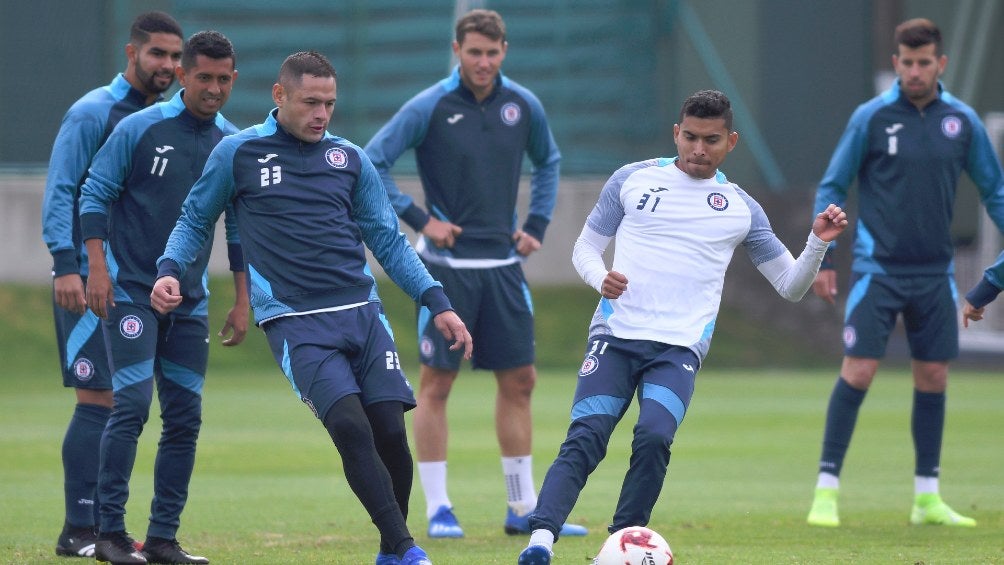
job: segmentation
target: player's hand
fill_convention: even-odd
[[[818,296],[831,304],[835,304],[835,298],[838,292],[836,272],[834,269],[820,269],[815,278],[812,287],[814,293]]]
[[[70,273],[53,278],[55,302],[59,307],[79,315],[82,315],[85,311],[87,306],[84,285],[81,276],[77,273]]]
[[[844,231],[848,224],[846,213],[838,206],[834,204],[830,204],[826,209],[818,214],[814,220],[812,227],[812,232],[823,241],[828,242],[832,241]]]
[[[625,275],[615,271],[609,271],[601,284],[601,295],[606,298],[611,299],[616,299],[623,294],[627,287],[628,281]]]
[[[453,351],[463,348],[464,352],[463,357],[468,360],[471,358],[473,349],[473,339],[460,317],[453,310],[447,310],[435,316],[433,321],[436,327],[447,340],[455,340],[449,349]]]
[[[243,303],[238,304],[236,303],[229,312],[224,325],[218,334],[219,337],[223,338],[221,343],[225,346],[234,346],[238,345],[245,339],[249,323],[248,305]]]
[[[516,252],[522,256],[528,256],[534,252],[538,251],[542,245],[538,239],[521,230],[518,230],[514,233],[512,238],[516,245]]]
[[[158,312],[162,314],[167,314],[179,306],[183,299],[180,289],[180,283],[176,278],[169,276],[160,277],[155,283],[150,298],[152,307]]]
[[[437,248],[451,248],[454,246],[456,239],[462,232],[462,228],[449,222],[444,222],[430,216],[428,223],[421,229],[421,233],[430,239]]]
[[[96,267],[96,262],[92,262],[86,286],[86,302],[96,316],[103,319],[107,319],[109,308],[115,308],[114,290],[108,273],[104,266]]]
[[[983,319],[984,315],[985,307],[977,308],[973,307],[967,300],[963,299],[962,322],[964,327],[967,328],[970,320],[975,321],[979,321]]]

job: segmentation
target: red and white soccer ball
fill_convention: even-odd
[[[620,530],[609,536],[602,546],[599,553],[593,561],[593,565],[673,565],[673,557],[671,549],[668,543],[660,534],[648,528],[640,527],[628,527]]]

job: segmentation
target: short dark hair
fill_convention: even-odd
[[[733,114],[731,104],[727,96],[722,92],[715,90],[701,90],[689,96],[684,102],[680,112],[679,120],[681,124],[686,116],[707,119],[724,118],[725,126],[731,133],[733,121]]]
[[[279,84],[286,86],[294,83],[298,85],[302,83],[302,77],[306,74],[322,78],[332,77],[337,79],[336,71],[325,56],[315,51],[302,51],[290,55],[285,59],[280,68],[278,79]]]
[[[924,18],[916,18],[905,21],[895,28],[894,38],[896,43],[895,47],[902,45],[914,49],[931,44],[935,44],[935,52],[940,54],[941,39],[941,33],[936,24],[929,20]]]
[[[186,41],[183,47],[181,62],[182,67],[187,70],[194,67],[197,54],[216,60],[231,58],[236,67],[236,55],[232,44],[221,32],[210,30],[195,33]]]
[[[459,18],[456,24],[455,31],[455,38],[458,43],[462,43],[467,33],[471,32],[475,32],[485,36],[494,41],[506,42],[506,32],[504,22],[501,17],[496,11],[484,9],[476,9],[468,12]]]
[[[182,30],[177,21],[171,16],[166,13],[158,11],[153,11],[140,14],[134,20],[130,30],[130,42],[138,47],[147,43],[150,39],[150,35],[154,33],[164,33],[176,35],[180,38],[184,38]]]

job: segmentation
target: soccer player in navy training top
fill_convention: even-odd
[[[383,178],[398,217],[422,235],[416,246],[431,274],[443,283],[444,288],[479,344],[473,359],[473,368],[493,370],[496,378],[495,423],[507,496],[506,533],[529,534],[527,515],[536,505],[531,453],[531,393],[536,383],[533,310],[521,263],[541,246],[557,197],[560,155],[539,100],[527,89],[499,72],[508,48],[503,18],[494,11],[477,9],[458,18],[452,50],[460,63],[450,76],[412,97],[364,148]],[[464,536],[447,493],[447,401],[461,363],[459,355],[450,352],[428,322],[428,311],[417,314],[421,369],[417,408],[413,418],[419,473],[427,504],[428,535],[439,539]],[[399,190],[389,172],[397,158],[413,147],[426,200],[425,211]],[[521,230],[516,227],[516,205],[524,153],[532,163],[529,210]],[[585,535],[584,527],[568,524],[563,535]]]
[[[814,500],[806,521],[813,526],[835,527],[840,524],[837,508],[839,478],[861,405],[875,375],[898,316],[902,315],[910,348],[914,386],[911,426],[915,452],[915,494],[910,523],[975,527],[975,520],[960,514],[943,502],[938,491],[949,361],[958,355],[957,291],[953,279],[953,246],[950,228],[958,179],[964,169],[979,189],[981,199],[998,229],[1004,230],[1004,172],[982,124],[974,110],[946,91],[938,80],[947,64],[938,27],[927,19],[911,19],[895,29],[896,52],[891,59],[898,78],[890,89],[856,108],[838,145],[816,193],[816,211],[831,201],[843,205],[850,185],[857,179],[859,210],[843,333],[844,359],[828,405]],[[814,293],[833,304],[837,292],[836,273],[827,259],[814,282]]]
[[[406,523],[413,473],[403,413],[416,405],[412,389],[401,369],[398,354],[364,253],[367,246],[393,281],[428,310],[437,329],[466,358],[471,358],[472,338],[439,284],[429,274],[402,233],[379,176],[363,149],[326,131],[336,102],[336,73],[327,59],[317,52],[301,52],[286,57],[272,91],[276,107],[262,123],[223,140],[212,153],[208,165],[183,206],[183,212],[166,246],[151,300],[160,312],[172,311],[189,291],[178,283],[211,233],[213,224],[227,205],[235,206],[255,321],[265,332],[275,358],[295,393],[322,423],[340,453],[346,479],[381,534],[376,565],[430,565],[427,554],[414,542]]]
[[[101,330],[96,316],[87,307],[84,289],[88,273],[86,250],[79,236],[78,200],[80,188],[93,157],[120,119],[161,99],[161,94],[174,83],[174,69],[181,57],[183,37],[181,28],[171,16],[161,12],[147,12],[136,17],[131,26],[129,41],[125,47],[127,66],[109,85],[91,91],[74,103],[64,116],[52,150],[42,208],[43,238],[53,258],[53,296],[56,337],[64,386],[76,388],[76,407],[65,434],[62,451],[64,477],[65,519],[55,550],[57,555],[93,557],[97,511],[95,502],[100,438],[113,406],[112,384]]]
[[[847,227],[846,213],[832,204],[815,216],[805,248],[796,260],[774,233],[760,204],[717,169],[738,142],[730,101],[722,92],[704,90],[687,97],[673,130],[678,157],[645,160],[620,167],[607,181],[574,246],[572,259],[577,271],[601,296],[589,329],[585,357],[579,372],[567,436],[545,478],[537,508],[529,519],[534,532],[518,560],[519,565],[548,565],[561,525],[575,504],[587,479],[605,455],[612,432],[629,407],[632,398],[638,397],[639,417],[634,428],[631,457],[609,531],[647,525],[667,474],[671,445],[690,405],[697,375],[710,346],[720,302],[725,273],[736,247],[742,245],[758,270],[785,299],[798,302],[809,289],[828,246]],[[616,243],[612,269],[606,269],[602,254],[615,237]]]
[[[185,41],[181,64],[176,70],[182,89],[171,99],[122,119],[96,156],[80,193],[81,236],[87,246],[91,270],[86,289],[88,305],[102,320],[112,375],[114,409],[102,436],[98,485],[100,522],[94,557],[117,564],[154,563],[209,563],[206,558],[187,554],[175,540],[194,465],[197,438],[201,427],[201,397],[208,357],[209,339],[206,278],[211,242],[199,247],[193,267],[181,282],[187,299],[170,316],[154,312],[149,299],[156,276],[156,262],[181,211],[182,204],[217,142],[238,130],[219,113],[229,96],[236,76],[234,47],[221,33],[204,30]],[[138,438],[149,415],[155,380],[163,425],[154,470],[154,494],[143,552],[136,551],[126,531],[125,512]],[[228,215],[227,230],[236,299],[221,332],[225,345],[238,345],[245,336],[249,317],[247,289],[233,215]]]

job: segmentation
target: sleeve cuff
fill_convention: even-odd
[[[167,276],[169,276],[180,280],[181,276],[181,269],[178,263],[172,259],[163,259],[158,265],[157,279]]]
[[[416,232],[421,232],[421,231],[429,221],[429,214],[414,204],[411,204],[400,216],[403,221]]]
[[[228,243],[227,246],[229,263],[230,265],[230,271],[235,272],[244,272],[245,270],[243,258],[242,247],[240,243]]]
[[[426,290],[421,297],[421,305],[427,307],[433,317],[445,311],[453,310],[452,305],[441,286],[433,286]]]
[[[82,242],[91,239],[96,239],[107,240],[108,226],[108,218],[107,214],[91,212],[92,213],[85,213],[80,216],[80,230]]]
[[[984,277],[981,281],[974,286],[966,295],[966,299],[974,308],[981,308],[993,301],[1002,290],[996,286]]]
[[[80,266],[78,262],[78,256],[76,251],[71,249],[57,251],[52,253],[53,263],[52,276],[56,277],[69,274],[80,274]]]
[[[542,243],[544,239],[545,232],[549,224],[549,220],[543,216],[532,214],[527,217],[522,230]]]

